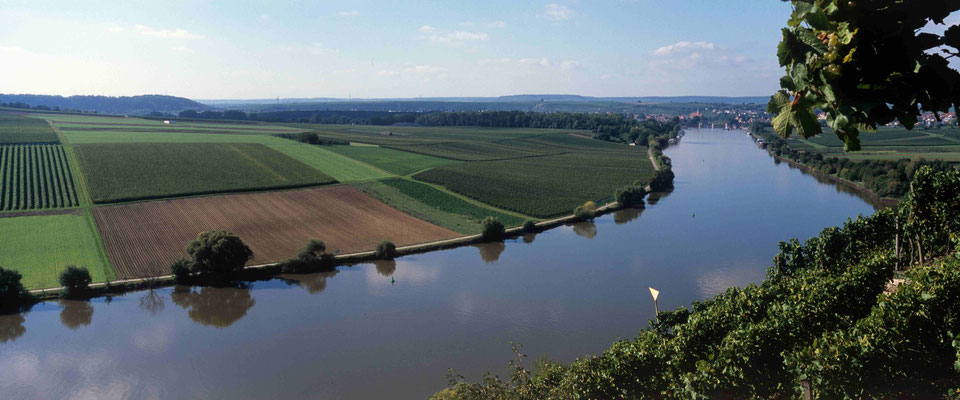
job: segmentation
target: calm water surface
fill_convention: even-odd
[[[6,398],[424,398],[445,386],[447,368],[453,367],[473,381],[486,371],[505,374],[511,342],[522,343],[524,353],[569,361],[580,355],[602,351],[617,339],[633,337],[654,316],[648,285],[661,290],[661,309],[680,307],[732,287],[762,280],[779,241],[795,237],[806,238],[859,213],[870,214],[875,208],[863,199],[773,160],[740,131],[689,131],[681,143],[667,150],[677,175],[674,192],[653,197],[645,210],[624,210],[595,220],[513,240],[405,257],[389,262],[342,267],[334,273],[297,275],[250,283],[246,288],[168,288],[82,302],[46,302],[23,315],[0,316],[0,392]]]

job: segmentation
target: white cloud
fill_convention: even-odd
[[[506,64],[511,62],[512,60],[509,58],[490,58],[486,59],[481,59],[479,62],[482,64]]]
[[[539,15],[543,18],[555,21],[561,21],[568,20],[573,17],[574,11],[567,6],[561,5],[555,3],[551,3],[546,6],[544,10],[543,14]]]
[[[361,13],[357,10],[352,10],[348,11],[342,11],[338,13],[339,16],[344,17],[356,16],[360,14]]]
[[[166,30],[168,29],[154,29],[143,25],[135,25],[135,30],[140,34],[146,36],[169,39],[203,39],[203,36],[191,33],[184,29]]]
[[[504,28],[506,27],[506,23],[502,21],[494,21],[487,24],[485,25],[489,28],[496,29],[500,28]]]
[[[265,14],[261,14],[259,17],[261,20],[266,21],[270,20],[272,18],[269,15]]]
[[[17,53],[26,52],[26,50],[21,47],[17,46],[13,46],[7,47],[0,46],[0,53]]]
[[[716,49],[715,44],[711,42],[699,41],[697,42],[682,41],[666,46],[660,47],[652,52],[653,55],[661,56],[679,52],[688,52],[698,50],[712,50]]]
[[[119,33],[125,31],[123,30],[125,29],[118,25],[113,25],[108,28],[108,30],[109,32],[114,33]]]
[[[311,54],[316,55],[324,55],[339,54],[339,49],[332,49],[325,47],[322,43],[318,42],[314,42],[307,46],[306,51]]]
[[[427,65],[418,65],[416,66],[412,66],[405,69],[404,72],[413,73],[425,74],[429,74],[436,73],[444,71],[444,69],[438,67]]]
[[[172,47],[171,50],[176,52],[187,53],[192,53],[193,51],[192,49],[184,46],[178,46],[176,47]]]
[[[562,70],[568,71],[570,70],[579,68],[581,65],[581,63],[577,61],[573,60],[565,60],[561,62],[560,66]]]
[[[419,30],[416,31],[423,33],[431,33],[437,31],[437,28],[428,25],[424,25],[417,29]]]
[[[443,44],[455,47],[462,46],[469,42],[484,41],[488,39],[488,34],[464,31],[458,31],[453,33],[443,34],[431,34],[425,37],[429,41],[434,43]]]
[[[550,61],[546,58],[524,58],[520,60],[520,63],[526,65],[533,65],[548,66],[550,65]]]
[[[394,76],[399,75],[399,72],[390,70],[382,70],[377,72],[378,77],[379,76],[386,77],[390,77]]]

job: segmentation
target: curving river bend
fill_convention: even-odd
[[[509,342],[521,343],[531,358],[543,354],[564,361],[606,349],[617,339],[633,337],[655,314],[647,286],[660,289],[660,309],[672,309],[734,287],[762,280],[780,241],[795,237],[804,239],[859,213],[871,214],[876,206],[855,194],[775,161],[740,131],[690,130],[679,144],[666,150],[677,175],[674,192],[653,195],[646,210],[623,210],[596,220],[500,243],[466,247],[405,257],[389,262],[342,267],[334,273],[297,275],[251,283],[245,288],[167,288],[84,302],[43,302],[24,315],[0,315],[0,392],[6,398],[424,398],[445,387],[448,367],[475,381],[487,370],[504,375],[511,355]]]

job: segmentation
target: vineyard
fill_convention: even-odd
[[[0,144],[49,144],[60,143],[56,133],[45,120],[41,119],[33,118],[7,113],[0,112]]]
[[[73,182],[73,178],[66,161],[66,154],[60,145],[9,145],[0,147],[0,211],[13,211],[73,207],[78,205],[77,195]]]
[[[646,157],[628,154],[605,153],[592,153],[569,154],[498,161],[464,163],[443,166],[415,175],[415,179],[445,186],[450,190],[500,208],[542,218],[568,214],[577,206],[588,200],[598,201],[612,197],[617,188],[631,184],[635,181],[647,182],[653,175],[653,169]]]

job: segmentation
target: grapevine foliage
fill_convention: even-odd
[[[951,107],[960,108],[960,73],[949,66],[950,58],[960,57],[960,25],[949,26],[942,35],[920,31],[931,22],[943,26],[945,17],[960,9],[960,0],[792,0],[793,11],[776,52],[780,65],[786,69],[786,75],[780,78],[781,90],[772,96],[767,107],[768,112],[774,114],[773,127],[785,139],[796,129],[801,136],[808,137],[821,133],[815,110],[822,110],[826,115],[826,122],[844,143],[847,151],[859,150],[859,134],[860,130],[873,131],[879,126],[897,120],[910,130],[915,125],[922,112],[947,113]]]

